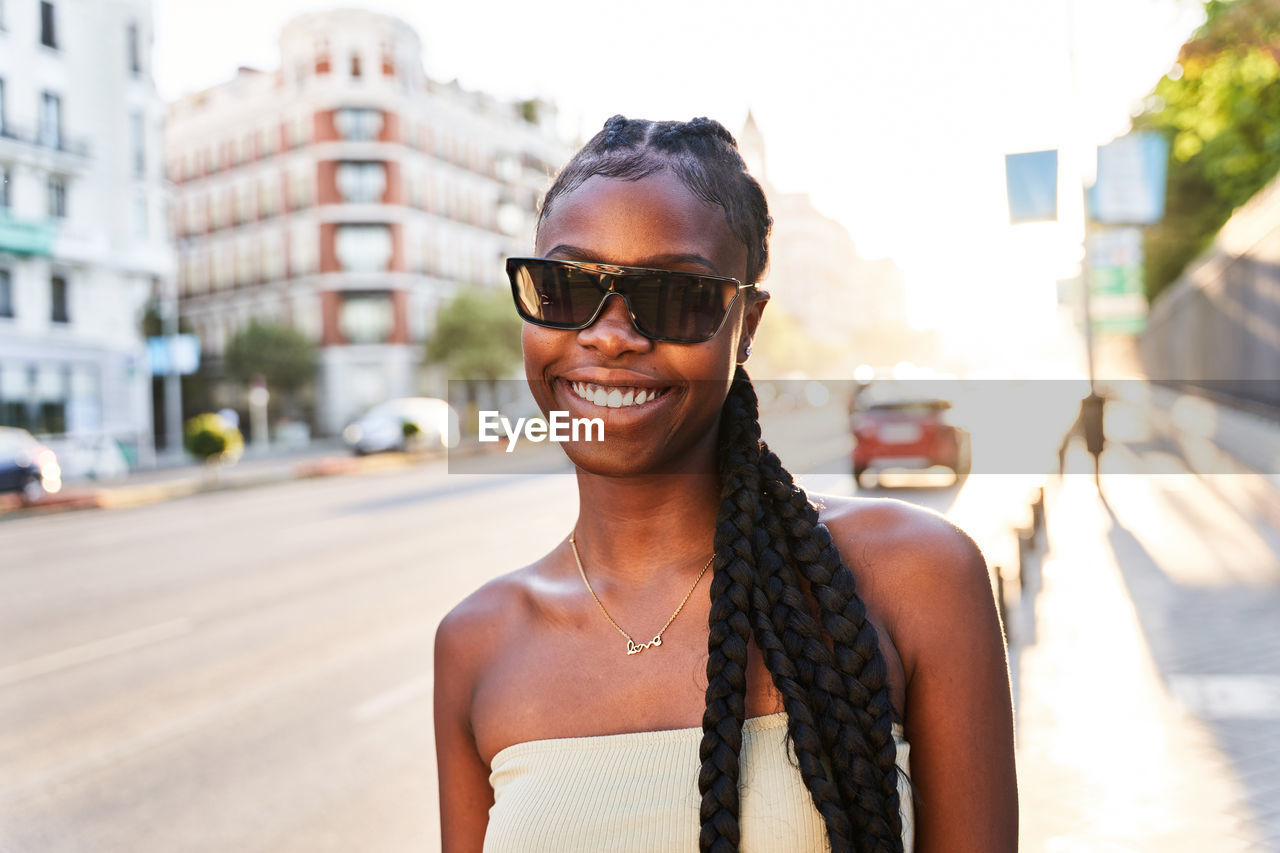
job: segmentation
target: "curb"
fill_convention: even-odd
[[[299,480],[396,470],[422,464],[434,459],[446,459],[450,454],[465,456],[481,455],[494,452],[496,446],[465,439],[459,446],[447,451],[435,448],[410,452],[386,452],[363,456],[327,456],[301,461],[274,471],[236,475],[231,468],[223,478],[213,479],[198,469],[189,476],[162,483],[127,485],[70,490],[47,496],[32,504],[18,494],[0,494],[0,522],[60,512],[91,509],[115,509],[146,505],[203,493],[238,490]]]
[[[16,494],[0,495],[0,522],[60,512],[90,509],[115,509],[146,505],[203,493],[231,491],[307,479],[401,469],[424,463],[435,458],[442,458],[442,454],[429,452],[401,453],[397,452],[361,457],[326,457],[299,462],[281,470],[212,479],[205,472],[163,483],[130,485],[72,490],[45,497],[31,504]]]

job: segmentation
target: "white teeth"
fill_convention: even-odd
[[[585,400],[601,407],[620,408],[643,404],[657,398],[661,392],[656,389],[643,389],[619,387],[605,387],[583,382],[573,382],[570,386],[576,395]]]

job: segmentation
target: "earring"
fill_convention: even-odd
[[[751,353],[751,345],[747,344],[745,348],[745,356],[742,361],[736,362],[740,365],[745,363],[748,358],[749,360]]]

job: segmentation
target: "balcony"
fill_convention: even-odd
[[[87,140],[70,136],[63,132],[53,133],[42,133],[36,129],[13,124],[6,121],[0,128],[0,144],[7,141],[34,147],[43,151],[50,151],[80,159],[87,159],[91,153]]]
[[[14,218],[8,211],[0,210],[0,251],[21,256],[39,256],[48,257],[52,255],[52,247],[57,228],[54,220],[27,220]]]

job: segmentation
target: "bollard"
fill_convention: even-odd
[[[1006,647],[1009,643],[1008,613],[1005,598],[1005,584],[1002,570],[1000,566],[995,566],[996,589],[995,590],[998,613],[1004,636]]]

